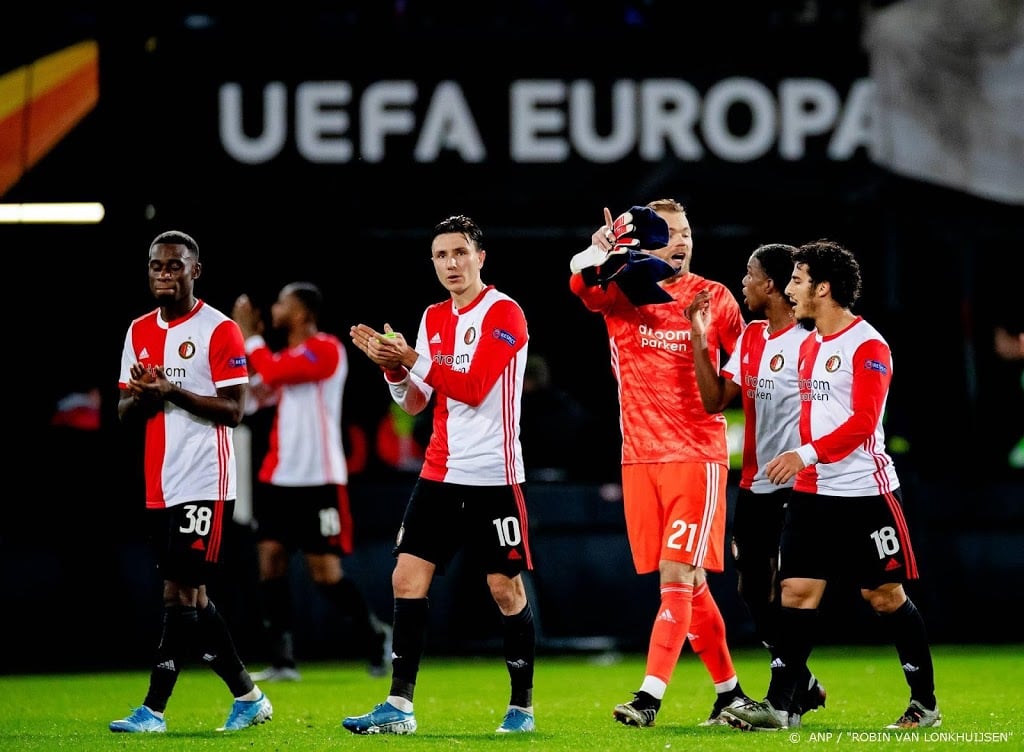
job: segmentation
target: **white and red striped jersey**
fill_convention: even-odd
[[[394,400],[410,413],[417,413],[436,391],[432,435],[425,454],[420,476],[430,480],[476,486],[513,485],[526,481],[520,439],[521,400],[529,337],[524,312],[514,300],[488,285],[472,303],[459,310],[451,299],[427,307],[421,319],[416,340],[417,362],[402,381],[388,384]]]
[[[799,356],[800,400],[800,439],[803,445],[810,444],[817,456],[817,463],[805,467],[796,477],[795,490],[844,497],[886,494],[898,488],[899,483],[892,459],[886,452],[882,423],[892,372],[892,361],[889,346],[876,329],[859,316],[849,326],[837,333],[824,337],[815,332],[802,343]]]
[[[618,384],[620,408],[620,427],[623,436],[622,463],[705,462],[728,464],[729,456],[726,435],[726,418],[720,413],[708,414],[704,408],[697,383],[691,339],[691,325],[685,311],[697,292],[707,289],[711,294],[712,327],[707,331],[708,349],[713,365],[718,368],[720,351],[732,352],[743,328],[743,321],[738,302],[726,286],[693,273],[663,283],[662,287],[673,297],[673,301],[635,307],[614,283],[604,290],[597,286],[588,287],[578,272],[570,277],[570,288],[590,311],[601,312],[608,334],[612,368]]]
[[[199,300],[188,315],[169,324],[161,319],[158,309],[135,319],[128,328],[122,353],[119,386],[126,390],[132,364],[139,362],[146,366],[162,366],[168,379],[185,390],[204,396],[215,396],[217,388],[248,383],[248,373],[243,337],[237,324],[225,314]],[[234,500],[236,496],[237,475],[231,427],[202,418],[166,400],[162,410],[148,420],[145,427],[144,471],[147,508],[161,508],[191,501]]]
[[[755,320],[746,326],[736,348],[720,373],[739,386],[745,422],[742,465],[739,486],[755,493],[772,493],[780,488],[766,477],[764,465],[780,453],[793,449],[800,444],[798,425],[800,409],[797,366],[800,345],[811,333],[795,323],[774,333],[769,333],[767,320]]]
[[[248,338],[245,343],[250,365],[266,386],[275,391],[276,409],[269,437],[268,450],[257,473],[259,481],[280,486],[318,486],[328,484],[346,485],[348,476],[341,434],[343,393],[348,372],[348,359],[342,342],[335,335],[319,332],[299,345],[274,353],[267,346],[262,336],[256,335]]]

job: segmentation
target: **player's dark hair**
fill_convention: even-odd
[[[786,244],[765,244],[758,247],[752,254],[760,263],[769,279],[771,279],[777,291],[784,296],[784,291],[791,279],[794,267],[793,254],[797,251],[796,247]]]
[[[834,301],[843,308],[852,308],[859,298],[861,290],[861,277],[859,264],[852,252],[834,241],[822,239],[802,245],[794,252],[793,263],[805,265],[812,283],[829,282],[831,289],[831,294]]]
[[[321,290],[314,284],[310,282],[298,281],[289,284],[284,288],[287,293],[297,298],[307,310],[310,314],[314,321],[318,321],[321,312],[323,307],[324,298]]]
[[[189,235],[184,232],[173,230],[160,233],[150,244],[150,249],[159,244],[174,245],[182,245],[188,248],[194,258],[198,259],[199,255],[199,249],[197,241]]]
[[[432,239],[442,234],[455,233],[463,234],[478,250],[483,248],[482,241],[483,237],[483,233],[479,226],[469,217],[465,215],[453,215],[443,220],[434,227]]]

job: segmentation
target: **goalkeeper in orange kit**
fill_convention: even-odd
[[[749,700],[742,690],[727,646],[724,621],[707,585],[705,571],[720,572],[724,569],[727,476],[729,464],[725,417],[705,412],[696,379],[687,308],[697,291],[709,291],[713,325],[707,333],[710,353],[732,353],[744,325],[739,304],[725,285],[689,272],[693,249],[692,232],[684,207],[671,198],[632,208],[614,220],[605,208],[605,223],[591,236],[592,244],[570,261],[570,287],[588,309],[602,315],[608,333],[613,369],[619,385],[624,511],[628,538],[637,574],[659,572],[661,597],[650,638],[645,675],[632,700],[615,706],[613,718],[627,725],[652,727],[686,639],[708,669],[718,695],[711,713],[702,725],[724,725],[723,708]]]

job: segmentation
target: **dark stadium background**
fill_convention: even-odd
[[[718,157],[698,126],[702,157],[644,160],[636,150],[605,164],[573,154],[553,163],[520,163],[509,157],[510,81],[591,81],[598,96],[594,127],[607,130],[612,114],[604,96],[618,80],[684,79],[702,95],[723,79],[754,78],[778,101],[781,82],[813,78],[832,85],[845,108],[855,84],[874,76],[862,38],[864,14],[898,2],[677,3],[652,1],[629,3],[540,2],[442,10],[420,3],[325,3],[242,13],[208,4],[175,4],[177,9],[84,9],[16,17],[0,50],[0,74],[84,39],[96,39],[100,52],[100,104],[0,199],[4,202],[99,200],[107,215],[99,226],[0,225],[0,240],[12,284],[8,352],[10,479],[0,535],[0,587],[20,648],[3,670],[130,662],[148,654],[159,604],[147,605],[154,581],[142,546],[137,437],[119,428],[114,415],[119,355],[128,321],[151,307],[143,269],[148,242],[162,229],[183,229],[198,238],[205,270],[197,294],[225,311],[243,290],[266,306],[285,282],[307,278],[322,285],[330,305],[323,327],[343,335],[358,320],[413,333],[421,310],[441,294],[428,261],[429,229],[448,214],[468,213],[483,226],[488,257],[483,277],[521,301],[530,323],[532,351],[548,358],[555,382],[586,406],[596,427],[573,452],[591,457],[592,474],[569,484],[531,485],[540,618],[551,647],[642,646],[657,588],[632,573],[617,506],[600,500],[596,488],[617,476],[617,414],[603,326],[568,292],[568,258],[586,245],[606,206],[616,213],[656,197],[675,196],[687,206],[695,235],[694,272],[727,282],[738,296],[746,257],[759,243],[836,239],[854,249],[864,265],[865,293],[858,307],[891,341],[896,366],[886,432],[905,443],[897,461],[925,576],[913,589],[936,641],[999,641],[1018,638],[1005,611],[1024,594],[1024,486],[1006,458],[1024,429],[1020,365],[996,358],[990,342],[996,324],[1020,325],[1018,253],[1024,239],[1023,205],[888,170],[862,148],[839,160],[827,152],[834,131],[805,138],[803,157],[784,158],[777,143],[748,161]],[[376,80],[416,82],[413,134],[387,137],[384,159],[314,164],[296,146],[296,90],[304,81],[350,82],[348,138],[360,153],[361,94]],[[389,544],[411,480],[371,464],[351,485],[363,542],[349,568],[373,587],[380,607],[389,604]],[[262,165],[243,164],[225,153],[218,130],[218,91],[232,81],[245,91],[244,122],[259,125],[262,88],[278,80],[287,88],[287,138],[282,152]],[[449,151],[423,163],[412,156],[431,94],[440,81],[458,81],[489,151],[484,161],[470,164]],[[457,572],[438,586],[436,614],[458,613],[462,632],[434,632],[435,649],[456,651],[488,639],[492,625],[468,618],[480,591]],[[370,363],[352,357],[345,420],[371,433],[388,405],[387,393]],[[94,386],[103,391],[103,427],[84,437],[48,426],[59,397]],[[221,597],[241,624],[252,620],[248,549],[241,531],[237,571],[222,586]],[[302,636],[308,655],[332,655],[333,624],[308,590]],[[872,625],[850,596],[831,597],[837,639],[871,641]],[[714,583],[737,643],[752,639],[729,571]],[[69,645],[43,650],[38,638],[86,611],[95,628]],[[738,135],[751,127],[750,116],[734,107],[727,124]]]

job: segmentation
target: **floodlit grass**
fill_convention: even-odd
[[[388,679],[371,679],[359,663],[319,663],[302,665],[302,682],[263,685],[275,708],[272,722],[231,735],[214,732],[227,716],[231,699],[217,677],[205,667],[189,667],[181,676],[167,712],[168,733],[161,735],[111,734],[106,725],[140,703],[146,689],[148,671],[79,674],[0,676],[0,749],[27,752],[119,750],[278,750],[285,752],[340,749],[437,751],[516,749],[587,752],[773,750],[803,748],[808,752],[838,747],[866,752],[898,746],[921,751],[968,747],[1009,752],[1024,749],[1024,645],[934,647],[939,700],[945,719],[941,729],[900,732],[883,730],[905,709],[908,694],[894,650],[886,646],[821,647],[812,654],[811,666],[828,690],[827,708],[807,715],[803,729],[770,733],[746,733],[727,728],[698,728],[713,704],[713,691],[700,661],[688,651],[682,656],[655,727],[643,729],[622,726],[611,719],[612,706],[629,698],[643,676],[643,656],[539,656],[535,683],[536,733],[529,735],[494,735],[508,701],[507,675],[499,656],[451,659],[427,656],[420,675],[415,706],[420,730],[413,736],[356,737],[340,727],[342,717],[364,713],[387,695]],[[762,697],[769,677],[765,651],[745,649],[734,651],[735,664],[748,695]]]

